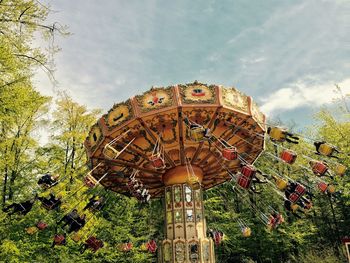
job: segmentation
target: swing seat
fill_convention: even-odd
[[[317,161],[312,164],[312,169],[315,175],[323,176],[328,170],[328,168],[324,163],[320,161]]]
[[[292,203],[296,203],[300,198],[300,195],[296,194],[297,193],[292,193],[291,195],[290,193],[289,199]]]
[[[238,158],[238,153],[236,147],[232,147],[234,146],[227,148],[226,148],[222,150],[222,154],[223,158],[230,161],[235,160]]]
[[[37,227],[39,230],[43,230],[47,228],[48,226],[48,224],[44,222],[41,221],[37,223]]]
[[[296,161],[297,155],[295,152],[290,150],[284,149],[281,153],[280,157],[284,162],[288,164],[292,164]]]
[[[38,230],[38,228],[34,226],[28,228],[26,228],[26,232],[31,235],[35,234]]]
[[[249,189],[251,184],[251,180],[248,178],[244,176],[240,175],[238,175],[237,178],[237,184],[244,189]]]
[[[281,128],[277,127],[272,127],[270,132],[269,135],[272,140],[282,142],[286,139],[284,138],[286,138],[285,133]]]
[[[325,193],[327,190],[328,185],[324,182],[319,182],[317,186],[318,186],[319,190],[323,193]]]
[[[346,166],[345,166],[342,164],[337,164],[335,169],[335,173],[340,176],[342,176],[340,177],[344,176],[345,173],[347,169]]]
[[[60,234],[56,234],[54,237],[54,241],[55,245],[64,245],[66,241],[65,237],[63,236],[65,235]]]
[[[221,244],[223,239],[223,235],[218,231],[214,231],[213,236],[214,242],[216,245],[220,245]]]
[[[94,177],[89,174],[84,178],[84,183],[87,187],[92,188],[96,186],[97,182],[97,181]]]
[[[120,251],[124,252],[128,252],[133,248],[133,244],[130,242],[126,243],[124,243],[120,245]]]
[[[151,161],[153,166],[157,169],[164,169],[165,167],[165,163],[164,159],[159,155],[161,154],[155,154],[157,155],[153,155],[150,157],[150,161]]]
[[[320,145],[319,149],[319,153],[325,156],[331,156],[333,152],[334,149],[333,146],[330,145],[326,143],[324,143]]]
[[[303,185],[300,184],[299,183],[295,189],[295,193],[299,195],[300,196],[301,196],[305,193],[306,189]]]
[[[327,191],[331,194],[335,193],[336,189],[334,185],[328,185]]]
[[[187,180],[187,184],[194,190],[199,190],[201,187],[199,180],[200,179],[196,176],[194,175],[190,175],[192,176],[189,176]]]
[[[247,178],[251,178],[256,174],[256,170],[254,166],[250,165],[244,165],[241,169],[241,174]]]
[[[288,184],[288,183],[287,181],[280,178],[277,178],[276,181],[276,185],[279,190],[284,191],[286,188]]]
[[[152,240],[148,242],[146,246],[147,246],[147,250],[151,253],[155,253],[157,250],[157,243],[153,240]]]
[[[292,212],[295,213],[299,207],[300,206],[296,204],[292,204],[291,207]]]
[[[112,160],[117,158],[117,157],[122,153],[111,146],[112,145],[106,144],[103,150],[103,153],[106,158]]]
[[[242,229],[242,233],[243,237],[250,237],[251,235],[251,228],[249,227],[245,227]]]
[[[140,247],[141,251],[145,251],[144,252],[148,251],[147,244],[148,243],[142,243]]]
[[[204,140],[205,130],[205,128],[203,127],[194,127],[196,128],[191,128],[190,131],[190,135],[191,139],[197,142],[200,142]]]
[[[93,236],[89,237],[86,241],[86,246],[94,252],[95,252],[104,246],[103,242],[95,237]]]
[[[72,236],[72,240],[75,242],[79,242],[81,239],[81,235],[77,233],[76,233]]]

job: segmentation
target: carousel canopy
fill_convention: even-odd
[[[100,183],[105,187],[122,194],[129,195],[127,184],[130,175],[133,171],[138,170],[136,176],[146,187],[153,198],[162,196],[164,185],[163,175],[168,171],[178,166],[184,166],[190,162],[195,169],[201,169],[203,177],[201,182],[203,189],[207,189],[230,180],[231,176],[227,173],[227,169],[234,173],[240,169],[240,159],[229,160],[227,152],[223,154],[223,150],[233,146],[246,163],[253,163],[264,148],[265,118],[251,98],[232,87],[224,87],[216,85],[208,85],[195,82],[190,84],[165,87],[155,87],[126,101],[114,105],[107,114],[103,115],[91,129],[85,143],[90,165],[92,170],[91,175],[97,180],[102,179]],[[196,125],[210,129],[211,134],[215,137],[216,141],[202,140],[202,134],[196,134]],[[153,159],[159,155],[158,163]],[[188,121],[195,125],[190,127]]]

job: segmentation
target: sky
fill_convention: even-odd
[[[62,49],[55,57],[56,68],[55,77],[58,82],[58,88],[65,90],[78,102],[91,108],[101,108],[106,112],[116,103],[143,92],[154,86],[166,86],[183,83],[189,83],[195,80],[204,83],[234,86],[253,98],[270,118],[278,117],[287,122],[292,120],[302,127],[314,121],[312,116],[321,106],[328,105],[337,96],[333,89],[336,83],[342,87],[344,93],[350,93],[350,0],[232,0],[181,0],[175,1],[153,0],[105,0],[101,1],[83,0],[44,0],[54,11],[47,20],[52,22],[57,21],[68,26],[71,35],[65,38],[57,37],[54,42]],[[52,95],[55,89],[44,72],[38,72],[35,82],[37,87],[45,95]]]

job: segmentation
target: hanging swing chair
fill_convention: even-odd
[[[311,160],[309,163],[315,175],[320,176],[321,176],[325,175],[328,170],[328,167],[324,162],[315,160]]]
[[[85,242],[85,247],[91,250],[93,251],[91,252],[96,252],[104,246],[104,245],[103,241],[98,239],[94,236],[90,236]]]
[[[133,243],[131,242],[125,242],[127,243],[123,243],[119,245],[119,250],[122,252],[127,252],[131,251],[133,247]]]
[[[282,151],[280,156],[281,160],[288,164],[293,164],[296,160],[297,156],[296,152],[293,151],[288,149],[283,149],[283,151]]]
[[[130,130],[128,130],[105,145],[102,152],[106,159],[113,160],[117,158],[132,144],[135,139],[134,137],[122,150],[119,151],[112,146],[115,144],[123,138],[129,131]]]
[[[238,159],[238,155],[237,148],[229,144],[228,142],[221,138],[219,138],[216,140],[220,142],[220,146],[218,146],[218,148],[220,151],[224,159],[229,161],[236,160]]]
[[[237,221],[241,231],[243,237],[250,237],[252,232],[250,227],[246,226],[248,225],[241,219],[239,218],[235,220]]]
[[[236,181],[238,185],[244,189],[249,189],[251,185],[252,181],[251,179],[244,176],[245,175],[240,174],[239,176],[238,174]]]
[[[187,181],[186,183],[194,190],[198,190],[202,187],[201,186],[198,176],[195,175],[193,168],[187,157],[186,156],[186,161],[187,177]]]
[[[167,166],[165,164],[164,153],[164,148],[161,144],[161,139],[162,138],[158,137],[151,155],[150,160],[155,169],[163,169]]]
[[[325,156],[331,156],[335,148],[333,145],[327,143],[323,143],[321,144],[320,145],[318,151],[321,154]]]
[[[54,245],[65,245],[66,243],[66,239],[64,235],[62,234],[56,234],[54,237]]]
[[[196,142],[201,142],[206,140],[207,139],[206,136],[208,132],[208,130],[201,125],[194,122],[190,120],[187,117],[183,119],[189,132],[189,135],[192,140]]]
[[[250,237],[252,232],[250,227],[245,227],[242,229],[242,233],[243,237]]]
[[[48,224],[42,221],[39,221],[36,226],[39,230],[43,230],[47,228],[48,226]]]
[[[288,185],[288,181],[283,179],[284,178],[278,177],[274,177],[276,186],[279,190],[284,191],[287,187]]]
[[[318,189],[323,193],[325,193],[327,191],[328,185],[327,183],[323,182],[319,182],[317,185]]]
[[[33,226],[31,227],[26,228],[27,235],[28,234],[32,235],[36,233],[37,233],[38,229],[37,227]]]
[[[156,241],[152,239],[152,241],[151,239],[148,243],[147,241],[146,247],[148,251],[149,252],[154,254],[157,250],[158,246],[157,248],[157,244]]]
[[[338,163],[337,163],[334,172],[335,170],[335,172],[338,176],[343,177],[345,175],[347,168],[347,167],[342,164]]]
[[[102,177],[97,180],[91,175],[91,172],[93,171],[91,171],[85,176],[84,181],[85,186],[90,187],[88,188],[93,188],[108,175],[108,173],[105,173]]]
[[[286,137],[285,130],[279,127],[270,127],[269,131],[268,135],[269,134],[271,140],[274,141],[282,142],[285,141]]]
[[[74,235],[70,238],[75,242],[79,242],[82,238],[82,236],[78,233],[74,233]]]

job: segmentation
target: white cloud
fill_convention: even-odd
[[[296,83],[295,85],[291,85],[291,87],[281,89],[270,95],[266,98],[261,98],[262,104],[261,109],[265,114],[269,115],[273,115],[275,114],[305,106],[310,107],[318,107],[325,104],[331,103],[335,98],[339,98],[339,94],[335,92],[335,83],[328,83],[321,85],[312,86],[308,86],[304,83]],[[343,93],[346,94],[350,93],[350,78],[348,78],[337,84],[342,88]]]

